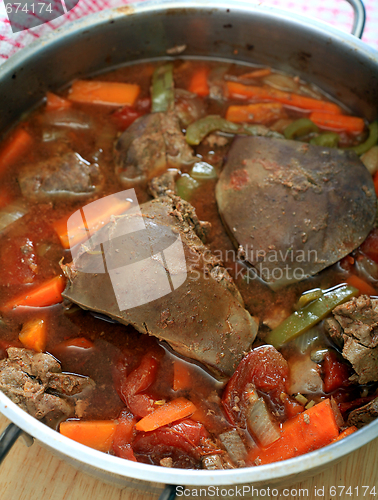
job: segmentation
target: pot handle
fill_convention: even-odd
[[[364,4],[362,0],[345,0],[352,6],[354,13],[354,18],[352,30],[352,34],[357,37],[361,38],[364,30],[366,18],[366,13]]]
[[[23,431],[19,427],[12,423],[10,423],[3,432],[0,437],[0,464],[2,463],[8,453]]]
[[[166,485],[164,489],[160,495],[158,500],[173,500],[176,498],[177,494],[177,486],[175,485]]]

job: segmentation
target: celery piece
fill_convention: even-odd
[[[200,162],[195,163],[190,173],[191,177],[199,181],[204,180],[213,179],[217,178],[217,174],[215,168],[211,165],[205,162],[202,161]]]
[[[310,119],[306,118],[300,118],[289,125],[285,128],[284,133],[285,138],[290,140],[299,137],[307,135],[312,132],[318,132],[319,130],[316,124],[311,121]]]
[[[174,106],[174,92],[173,69],[173,63],[169,63],[158,67],[153,73],[151,94],[152,106],[152,112],[166,112],[172,110]]]
[[[181,198],[187,201],[189,201],[191,197],[193,192],[199,185],[198,181],[194,179],[188,174],[182,174],[181,176],[176,183],[176,187],[177,193]]]
[[[310,140],[310,144],[325,147],[337,148],[340,138],[339,134],[332,132],[327,133],[321,134],[315,137]]]
[[[318,299],[319,298],[323,295],[323,291],[321,289],[317,288],[304,293],[299,298],[295,308],[297,309],[297,310],[302,308],[309,304],[311,302]]]
[[[234,134],[238,133],[241,127],[238,125],[227,120],[223,118],[218,115],[209,115],[196,121],[188,126],[186,133],[186,140],[189,145],[199,145],[206,136],[212,132],[216,131],[220,131]]]
[[[279,348],[287,342],[297,337],[305,332],[328,315],[335,307],[343,303],[353,297],[360,293],[357,289],[348,285],[344,285],[340,287],[332,289],[326,292],[319,298],[298,311],[295,312],[269,333],[266,339],[267,343]]]
[[[369,126],[369,135],[367,139],[364,143],[352,147],[346,148],[345,149],[354,151],[359,155],[361,155],[369,150],[378,143],[378,122],[376,121],[372,122]]]

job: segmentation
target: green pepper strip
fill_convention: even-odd
[[[324,292],[320,289],[315,289],[303,294],[300,297],[297,303],[296,308],[297,310],[302,308],[306,306],[310,303],[322,297]]]
[[[365,142],[359,145],[348,148],[344,148],[346,149],[355,151],[358,155],[362,155],[363,154],[369,150],[377,143],[378,139],[378,122],[377,121],[373,122],[369,125],[369,136]]]
[[[284,135],[286,139],[294,139],[298,137],[307,135],[312,132],[318,132],[319,130],[316,124],[311,121],[310,119],[306,118],[302,118],[293,122],[284,129]]]
[[[209,115],[204,117],[189,125],[186,132],[186,140],[189,145],[199,145],[206,136],[212,132],[219,131],[236,134],[240,130],[240,126],[223,118],[218,115]]]
[[[343,303],[353,297],[360,293],[356,288],[346,285],[342,287],[326,292],[319,298],[306,306],[300,310],[295,312],[269,333],[265,341],[278,349],[284,344],[302,334],[319,322],[325,317],[337,306]]]
[[[165,112],[173,109],[174,103],[174,91],[173,68],[172,62],[159,67],[154,71],[152,79],[151,100],[152,98],[152,112]]]
[[[283,136],[264,127],[253,125],[242,125],[231,122],[217,115],[209,115],[189,125],[186,132],[186,140],[189,145],[195,146],[199,145],[206,136],[212,132],[219,131],[232,134],[241,134],[254,136],[281,137]]]
[[[310,144],[319,146],[324,147],[337,148],[340,139],[339,134],[332,132],[327,133],[321,134],[315,137],[310,140]]]

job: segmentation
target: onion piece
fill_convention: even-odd
[[[308,351],[310,347],[312,347],[319,338],[320,334],[318,327],[314,327],[309,330],[303,334],[292,341],[291,344],[299,353],[304,354]]]
[[[357,260],[356,258],[355,265],[357,270],[362,279],[366,280],[375,284],[377,284],[378,280],[378,264],[374,261],[365,255],[361,255]]]
[[[290,92],[297,92],[299,89],[299,83],[292,77],[278,73],[272,73],[262,79],[264,83],[278,90]]]
[[[274,421],[273,417],[270,413],[263,398],[260,398],[250,407],[247,418],[247,423],[249,431],[254,435],[263,447],[267,447],[280,438],[281,436],[278,423]]]
[[[94,127],[94,123],[92,119],[85,113],[79,110],[71,108],[67,109],[47,112],[42,115],[40,119],[43,125],[76,130],[89,130]]]
[[[372,176],[375,175],[378,170],[378,146],[374,146],[360,157],[361,160]]]
[[[240,462],[245,460],[247,455],[247,450],[236,429],[231,430],[226,432],[220,435],[219,438],[229,455],[232,461],[236,464]]]
[[[307,395],[323,391],[323,381],[319,373],[320,369],[319,365],[311,360],[310,355],[306,355],[299,358],[295,357],[288,360],[290,375],[290,386],[288,392],[291,395],[301,393],[299,394]]]
[[[27,214],[28,210],[25,204],[22,200],[16,200],[5,207],[0,210],[0,234],[6,230],[10,225]]]

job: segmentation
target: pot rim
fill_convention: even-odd
[[[49,447],[76,461],[120,476],[158,483],[194,486],[223,485],[237,485],[243,483],[251,483],[275,481],[297,475],[341,458],[378,437],[378,419],[345,439],[310,453],[281,462],[255,467],[219,471],[170,469],[162,467],[129,461],[97,451],[76,442],[62,435],[36,419],[17,406],[4,394],[0,392],[0,411],[24,431]],[[279,17],[289,24],[305,26],[315,34],[327,35],[331,39],[347,44],[351,51],[365,55],[378,63],[378,52],[349,33],[345,33],[320,21],[309,19],[303,16],[271,7],[250,4],[250,0],[235,0],[231,6],[224,0],[189,0],[185,1],[163,0],[151,0],[141,3],[129,4],[125,6],[106,10],[81,18],[50,33],[21,50],[0,66],[0,80],[10,75],[27,60],[34,57],[39,51],[80,33],[83,29],[101,25],[110,21],[142,13],[158,13],[171,9],[177,11],[182,10],[203,11],[241,10],[258,16]]]
[[[245,10],[256,15],[279,17],[290,23],[307,27],[316,33],[329,35],[329,37],[348,44],[351,50],[361,51],[378,62],[378,51],[353,35],[342,31],[324,22],[301,15],[273,7],[257,4],[251,5],[249,0],[233,0],[232,6],[225,0],[137,0],[124,6],[104,10],[73,21],[58,28],[31,43],[10,57],[7,61],[0,65],[0,80],[8,73],[14,72],[16,67],[22,65],[23,61],[28,59],[44,47],[52,46],[57,42],[61,43],[62,39],[79,33],[85,28],[97,26],[128,16],[136,15],[140,13],[159,12],[171,9],[175,11],[180,10],[189,10],[226,11]]]

